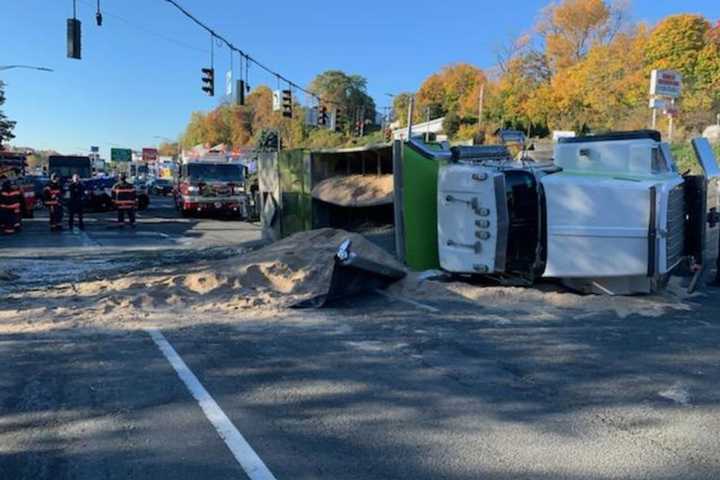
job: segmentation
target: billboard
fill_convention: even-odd
[[[130,162],[132,157],[132,149],[111,148],[111,162]]]
[[[142,151],[142,158],[143,162],[149,163],[153,163],[157,161],[158,157],[158,150],[155,148],[143,148]]]
[[[679,72],[672,70],[652,70],[651,77],[650,95],[673,98],[677,98],[681,95],[682,83],[682,76]]]

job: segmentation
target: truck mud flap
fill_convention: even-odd
[[[321,308],[330,302],[379,289],[383,289],[406,276],[406,272],[380,263],[351,251],[352,242],[346,239],[339,247],[334,257],[333,270],[329,287],[327,293],[294,305],[293,308]]]

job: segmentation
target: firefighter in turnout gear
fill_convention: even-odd
[[[113,200],[116,206],[118,213],[118,221],[123,227],[124,223],[125,213],[128,216],[129,224],[132,228],[135,228],[135,213],[137,205],[136,190],[133,184],[129,183],[125,174],[120,174],[120,181],[115,184],[112,190]]]
[[[71,181],[68,186],[68,199],[67,203],[68,211],[68,225],[70,230],[74,230],[74,218],[77,217],[79,229],[84,231],[83,206],[83,202],[85,195],[84,186],[80,179],[78,174],[74,174]]]
[[[44,188],[43,195],[44,204],[48,207],[50,220],[50,227],[51,231],[62,231],[62,223],[63,209],[61,201],[62,197],[62,188],[59,182],[56,174],[52,174],[50,183]]]
[[[21,212],[23,197],[23,193],[21,189],[14,185],[4,175],[0,180],[0,226],[3,234],[12,234],[17,232],[21,227]]]

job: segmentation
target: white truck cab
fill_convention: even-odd
[[[718,186],[720,171],[705,139],[693,140],[703,174],[698,176],[683,176],[678,172],[668,146],[656,131],[635,131],[593,136],[560,138],[554,148],[554,163],[541,165],[501,154],[491,158],[479,147],[454,149],[452,159],[440,168],[438,188],[438,217],[439,255],[441,267],[449,272],[492,275],[502,281],[529,284],[539,277],[557,278],[577,290],[613,294],[652,292],[662,286],[670,273],[682,265],[698,270],[717,261],[720,245],[718,221]]]

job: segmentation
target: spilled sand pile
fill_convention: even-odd
[[[511,321],[515,319],[530,320],[553,320],[571,315],[576,319],[587,318],[606,313],[614,314],[623,319],[631,315],[649,317],[656,317],[672,312],[689,311],[693,308],[686,300],[706,295],[702,293],[687,294],[686,289],[680,286],[680,279],[674,277],[666,290],[650,295],[626,296],[608,296],[579,294],[554,284],[538,284],[532,287],[513,287],[483,284],[484,285],[455,281],[435,281],[427,278],[427,273],[409,273],[405,279],[389,287],[388,292],[394,295],[412,299],[416,301],[440,305],[444,302],[463,302],[470,308],[474,305],[478,307],[478,313],[491,312],[501,320]]]
[[[383,175],[352,175],[331,177],[317,184],[312,191],[313,198],[329,203],[346,207],[367,207],[391,204],[393,200],[393,174]]]
[[[128,317],[142,312],[173,311],[185,313],[194,312],[231,312],[243,309],[261,309],[267,314],[326,294],[330,284],[337,247],[346,239],[352,240],[352,251],[384,264],[403,269],[389,254],[357,234],[331,229],[322,229],[300,233],[248,254],[232,256],[225,259],[131,273],[117,277],[63,285],[49,292],[36,291],[36,306],[43,305],[42,310],[46,312],[71,308],[76,314],[91,318],[95,316],[111,317],[118,314]],[[32,296],[26,291],[24,298],[28,299]]]

